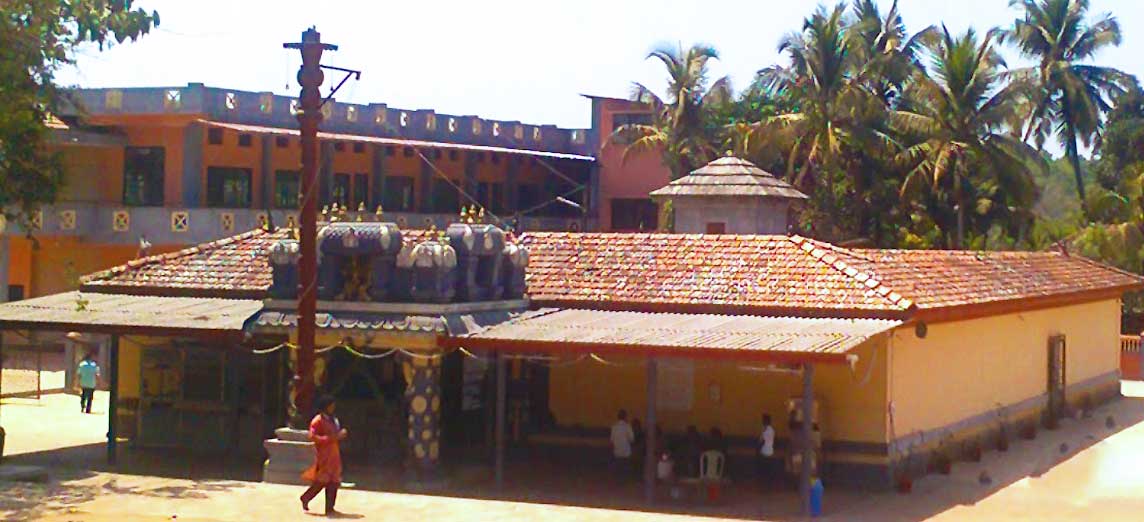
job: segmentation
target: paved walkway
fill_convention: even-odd
[[[988,453],[982,463],[957,463],[952,476],[931,476],[916,482],[913,495],[879,494],[855,501],[839,502],[839,493],[827,490],[827,521],[1062,521],[1066,520],[1139,521],[1144,510],[1144,399],[1129,398],[1099,409],[1091,418],[1067,422],[1060,430],[1040,433],[1035,441],[1019,441],[1006,453]],[[58,480],[45,484],[0,484],[0,520],[37,520],[49,522],[90,522],[153,521],[212,522],[262,520],[285,521],[315,519],[300,512],[296,499],[300,488],[236,481],[192,480],[81,471],[58,472]],[[556,505],[357,491],[350,489],[342,493],[338,507],[369,520],[564,521],[733,520]],[[59,396],[45,401],[49,406],[35,406],[4,400],[2,416],[17,451],[40,451],[78,440],[102,442],[105,416],[67,416],[62,430],[51,421],[41,428],[35,420],[48,418],[51,404],[70,409],[74,396]],[[1126,384],[1125,394],[1144,397],[1144,383]],[[982,470],[992,475],[993,484],[985,486],[977,481]],[[16,463],[44,453],[14,457]],[[784,516],[773,520],[794,521],[798,516]],[[1111,416],[1114,428],[1105,427]],[[321,498],[314,503],[320,512]]]

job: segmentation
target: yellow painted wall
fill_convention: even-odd
[[[160,343],[163,339],[136,337],[121,337],[119,352],[119,398],[124,399],[136,399],[140,397],[141,384],[140,380],[141,372],[142,346]]]
[[[921,430],[935,429],[996,408],[1047,393],[1048,337],[1057,334],[1066,334],[1067,352],[1066,371],[1068,384],[1073,384],[1117,370],[1119,363],[1120,304],[1117,299],[1065,307],[930,325],[925,339],[918,339],[911,325],[894,331],[891,347],[892,359],[891,398],[894,404],[894,431],[897,438]]]
[[[758,437],[762,413],[771,413],[779,437],[786,436],[786,400],[801,394],[801,374],[753,371],[731,362],[699,360],[695,362],[692,406],[689,412],[669,411],[661,406],[657,411],[658,422],[669,432],[680,432],[692,423],[703,432],[717,426],[729,436]],[[821,429],[825,439],[871,442],[886,442],[884,415],[887,386],[885,336],[880,336],[855,349],[860,361],[854,369],[844,365],[819,365],[816,370],[815,393],[821,408]],[[646,370],[640,359],[606,358],[615,365],[604,365],[587,359],[575,365],[553,368],[550,373],[550,407],[559,425],[601,428],[611,425],[619,408],[625,408],[634,418],[645,419]],[[720,400],[714,400],[710,393],[712,384],[718,387]]]

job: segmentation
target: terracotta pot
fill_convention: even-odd
[[[1034,440],[1036,437],[1036,427],[1030,424],[1025,426],[1022,431],[1022,437],[1026,440]]]
[[[897,489],[899,493],[904,494],[909,494],[912,490],[912,479],[904,475],[899,478],[897,484]]]
[[[973,462],[980,462],[983,456],[982,447],[974,445],[969,452],[969,459]]]
[[[937,465],[937,471],[943,475],[947,475],[951,474],[952,470],[952,460],[943,457],[938,460]]]

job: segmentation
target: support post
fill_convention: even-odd
[[[802,420],[800,437],[802,442],[802,457],[800,481],[800,491],[804,512],[809,515],[810,511],[810,493],[812,473],[812,462],[815,452],[813,440],[813,423],[814,399],[813,384],[814,366],[810,364],[803,364]]]
[[[109,365],[110,383],[108,412],[107,455],[107,464],[114,467],[117,463],[117,441],[118,437],[117,422],[117,411],[119,391],[119,334],[111,334],[110,339],[110,361]]]
[[[319,65],[324,50],[337,50],[336,46],[322,43],[318,32],[312,28],[303,33],[301,43],[285,44],[285,48],[300,49],[302,57],[302,65],[298,73],[298,80],[302,90],[299,97],[300,110],[297,115],[300,126],[302,171],[301,176],[302,203],[300,213],[300,240],[298,322],[298,341],[299,347],[295,378],[298,384],[295,418],[290,420],[294,428],[301,428],[310,414],[314,390],[313,371],[315,332],[317,269],[316,229],[317,225],[317,201],[320,184],[318,180],[318,127],[323,118],[321,108],[323,103],[320,89],[325,77]]]
[[[655,435],[657,400],[657,362],[655,358],[649,356],[646,364],[647,378],[646,403],[647,407],[645,428],[644,483],[644,491],[645,501],[649,504],[654,503],[656,468],[655,448],[656,444]]]
[[[496,357],[495,442],[494,473],[497,490],[503,490],[504,482],[505,427],[506,419],[507,381],[507,360],[503,353],[497,352]]]

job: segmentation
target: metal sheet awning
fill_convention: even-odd
[[[169,297],[92,293],[73,291],[15,302],[0,304],[0,329],[18,329],[72,331],[115,334],[158,335],[217,336],[242,338],[245,323],[262,308],[262,301],[208,298]]]
[[[424,148],[446,149],[523,155],[557,159],[566,159],[582,161],[595,161],[595,157],[582,155],[493,146],[417,140],[402,138],[392,138],[339,133],[319,132],[317,137],[322,140],[331,140]],[[299,131],[295,129],[219,122],[207,120],[199,120],[202,124],[212,127],[227,129],[243,133],[295,136],[299,136]]]
[[[899,326],[902,321],[875,319],[810,318],[663,313],[567,309],[544,309],[475,333],[449,339],[449,344],[471,348],[517,352],[574,353],[629,353],[635,355],[696,356],[790,363],[846,363],[848,352],[873,337]]]

